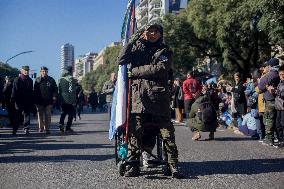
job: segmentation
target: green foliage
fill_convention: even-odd
[[[18,76],[19,72],[19,70],[10,66],[9,64],[6,64],[2,62],[0,62],[0,77],[3,77],[8,76],[12,78],[14,78]]]
[[[84,89],[84,90],[89,91],[94,87],[97,92],[101,92],[102,90],[103,85],[106,81],[110,79],[110,76],[112,72],[115,72],[115,74],[118,70],[118,66],[116,63],[117,58],[122,47],[120,46],[116,46],[112,47],[107,47],[104,54],[104,64],[100,65],[96,70],[86,74],[81,83]]]
[[[167,42],[174,51],[174,63],[179,73],[181,68],[189,70],[199,61],[207,57],[211,58],[213,57],[222,62],[225,68],[224,72],[237,70],[245,74],[249,72],[251,68],[257,67],[261,63],[271,57],[272,45],[278,45],[283,48],[284,19],[283,21],[284,0],[253,0],[249,1],[245,0],[191,0],[187,9],[177,16],[171,15],[167,15],[163,21],[163,25],[165,30],[165,38]]]

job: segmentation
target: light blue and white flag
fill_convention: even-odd
[[[109,134],[109,139],[113,139],[116,131],[118,127],[122,126],[126,123],[127,111],[127,94],[128,87],[127,68],[127,64],[124,64],[119,66],[119,70],[117,76],[117,80],[113,97],[111,112],[111,116]],[[127,9],[125,14],[124,19],[121,36],[123,46],[127,43],[131,36],[135,31],[136,27],[135,12],[135,0],[129,0],[128,2]]]

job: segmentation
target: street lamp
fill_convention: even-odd
[[[16,57],[20,55],[30,53],[35,51],[29,50],[31,51],[25,51],[17,54],[9,58],[5,61],[5,62],[7,65],[9,60],[10,62],[10,60],[15,58]],[[36,73],[34,73],[30,76],[33,78],[37,77],[36,76]],[[31,70],[34,71],[36,70]]]
[[[31,50],[29,51],[25,51],[17,54],[11,57],[5,61],[6,65],[8,62],[9,61],[14,58],[20,55],[28,53],[35,52]]]

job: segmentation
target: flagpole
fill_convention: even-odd
[[[130,115],[131,103],[132,91],[131,89],[132,81],[131,77],[129,77],[128,78],[128,94],[127,109],[127,113],[126,126],[125,143],[128,144],[129,135],[129,131]],[[134,3],[132,13],[132,32],[130,33],[134,34],[135,28],[135,20],[136,22],[135,13],[135,0],[134,1]],[[126,68],[128,69],[128,73],[129,72],[131,68],[130,66]],[[127,75],[130,76],[128,75],[132,73],[130,73]]]

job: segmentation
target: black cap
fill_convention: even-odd
[[[48,68],[44,66],[42,66],[41,69],[42,70],[48,71]]]
[[[267,65],[268,65],[272,66],[270,67],[279,66],[279,59],[275,58],[271,58],[268,62],[267,60]]]
[[[154,28],[158,30],[161,34],[162,36],[163,34],[163,27],[160,25],[155,23],[153,24],[148,24],[145,28],[145,30],[148,30]]]
[[[22,66],[22,69],[28,71],[30,70],[29,66]]]

